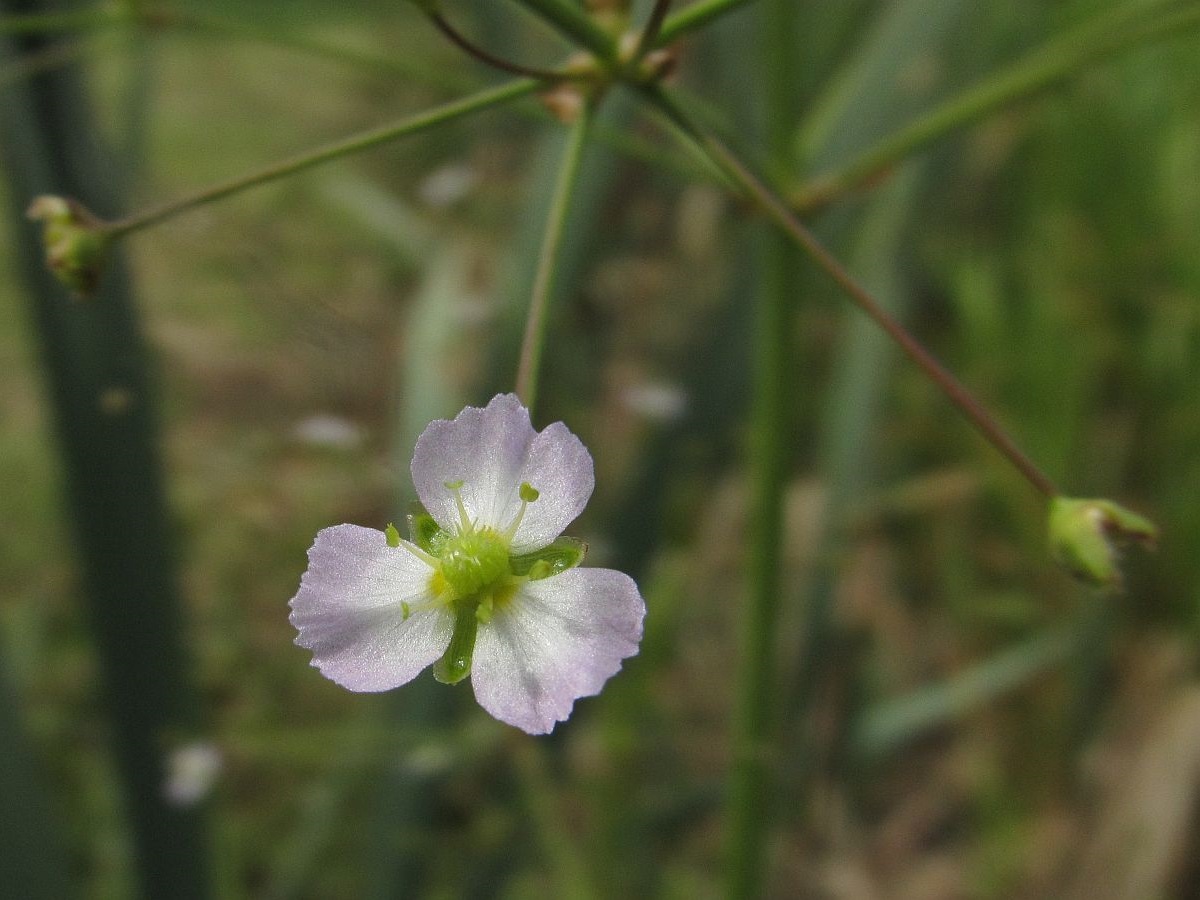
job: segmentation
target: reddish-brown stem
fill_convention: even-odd
[[[498,57],[476,44],[456,29],[439,12],[431,12],[428,17],[444,36],[469,55],[481,62],[494,68],[516,75],[547,81],[560,81],[566,76],[562,73],[530,67]]]
[[[643,88],[644,94],[677,125],[701,145],[704,149],[774,222],[796,242],[835,282],[857,306],[882,328],[885,332],[942,391],[988,441],[1038,490],[1051,499],[1061,493],[1053,481],[1033,462],[973,395],[855,279],[796,216],[787,204],[753,173],[716,137],[698,128],[669,95],[656,86]]]

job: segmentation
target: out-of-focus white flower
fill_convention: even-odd
[[[440,210],[451,207],[466,197],[478,185],[478,176],[475,170],[464,164],[448,164],[437,169],[421,181],[417,189],[420,199],[429,207]]]
[[[297,423],[293,431],[295,438],[306,445],[342,450],[355,449],[363,443],[365,431],[359,426],[343,418],[326,414],[316,414]]]
[[[223,766],[222,756],[216,745],[206,741],[198,741],[175,748],[168,756],[166,763],[166,776],[163,788],[164,795],[170,803],[181,807],[191,806],[205,799],[212,790]]]
[[[405,684],[432,663],[437,679],[451,684],[470,676],[477,701],[495,718],[534,734],[547,733],[568,717],[577,698],[594,695],[638,648],[646,606],[632,578],[611,569],[576,568],[587,548],[561,533],[582,511],[594,487],[593,461],[581,441],[560,422],[535,432],[528,412],[514,395],[498,395],[484,408],[467,407],[453,421],[434,420],[418,439],[411,469],[423,510],[410,517],[411,541],[402,540],[392,525],[384,532],[347,524],[321,530],[309,552],[309,566],[291,603],[291,621],[299,633],[296,643],[313,651],[313,665],[330,679],[353,691],[383,691]]]
[[[673,422],[681,418],[687,409],[687,394],[679,387],[671,383],[648,381],[628,386],[621,393],[621,400],[625,407],[636,414],[648,419],[661,422]]]

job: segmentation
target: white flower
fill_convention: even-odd
[[[454,683],[470,675],[477,701],[494,717],[534,734],[546,733],[570,715],[575,699],[596,694],[627,658],[637,652],[646,607],[633,580],[616,570],[574,568],[584,554],[581,543],[559,536],[584,508],[594,486],[592,459],[583,444],[560,422],[536,433],[527,411],[514,395],[498,395],[483,409],[468,406],[453,421],[434,420],[418,438],[411,469],[416,492],[431,518],[418,516],[412,523],[413,542],[405,541],[389,526],[388,533],[347,524],[324,529],[317,536],[289,618],[299,633],[296,643],[313,651],[313,664],[327,677],[352,691],[381,691],[404,685],[432,663],[438,680]]]

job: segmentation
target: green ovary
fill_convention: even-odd
[[[453,593],[455,600],[475,596],[493,589],[512,574],[509,562],[509,543],[506,538],[491,528],[484,528],[477,531],[469,531],[455,535],[447,541],[440,555],[440,567],[442,578]]]

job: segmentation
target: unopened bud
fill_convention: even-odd
[[[1121,550],[1131,542],[1153,547],[1157,539],[1158,529],[1151,521],[1124,508],[1110,500],[1057,497],[1051,503],[1048,519],[1048,534],[1052,552],[1057,560],[1077,577],[1094,585],[1110,587],[1121,585],[1121,576],[1119,566]]]
[[[78,296],[88,297],[96,290],[107,261],[110,238],[99,219],[75,201],[56,196],[43,195],[34,199],[27,212],[28,219],[43,222],[43,244],[45,249],[47,266],[55,276]]]

